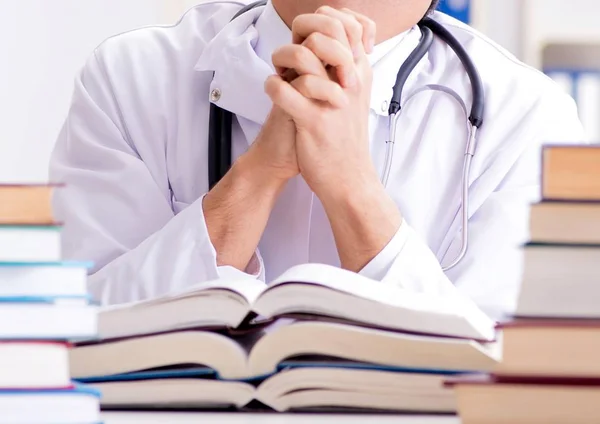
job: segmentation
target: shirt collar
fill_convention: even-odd
[[[273,6],[271,0],[269,0],[261,15],[256,22],[255,27],[258,32],[258,38],[255,50],[258,57],[268,64],[274,69],[271,58],[274,51],[283,46],[292,42],[292,35],[291,31],[279,15]]]

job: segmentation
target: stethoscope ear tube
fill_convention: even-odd
[[[396,81],[393,89],[393,93],[388,112],[388,116],[393,116],[398,113],[402,106],[402,99],[403,89],[408,78],[417,65],[428,52],[434,40],[434,36],[432,30],[426,27],[421,27],[422,36],[418,46],[411,53],[402,65],[398,72]]]
[[[480,75],[474,63],[467,52],[458,40],[441,24],[430,18],[425,18],[420,23],[421,28],[429,28],[451,48],[459,58],[469,77],[472,90],[472,106],[469,120],[474,127],[479,128],[482,126],[484,120],[485,104],[485,97],[483,85]]]

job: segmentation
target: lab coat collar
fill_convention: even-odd
[[[272,105],[271,101],[264,91],[264,81],[273,74],[272,67],[257,56],[255,49],[259,35],[255,25],[264,8],[260,7],[246,13],[224,27],[205,47],[195,66],[195,71],[210,71],[215,73],[208,93],[204,93],[210,100],[222,108],[240,116],[262,125],[266,119]]]

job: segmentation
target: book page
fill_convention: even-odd
[[[223,291],[230,292],[239,297],[250,306],[267,287],[265,283],[256,279],[248,278],[249,279],[228,280],[222,279],[205,282],[193,285],[181,290],[172,292],[166,295],[144,301],[128,303],[105,307],[102,311],[108,311],[118,309],[123,309],[150,306],[196,296],[209,296]]]
[[[467,298],[452,286],[452,291],[439,295],[415,292],[392,284],[379,282],[349,271],[334,267],[320,264],[306,264],[294,267],[287,271],[278,278],[274,280],[267,291],[271,290],[279,286],[292,283],[311,284],[338,291],[387,305],[431,314],[463,316],[481,326],[493,328],[494,322],[484,313],[477,306],[471,299]]]

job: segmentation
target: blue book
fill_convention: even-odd
[[[68,423],[91,424],[100,423],[100,401],[101,393],[96,389],[75,383],[73,387],[65,389],[39,390],[0,390],[0,421],[13,424],[40,423]]]
[[[87,277],[88,271],[93,265],[92,263],[80,262],[0,262],[0,297],[21,297],[32,296],[49,297],[72,296],[83,296],[87,294]]]
[[[295,369],[303,369],[307,368],[318,369],[336,369],[370,371],[377,371],[391,373],[424,374],[454,376],[458,375],[473,374],[473,371],[456,371],[399,367],[347,361],[331,360],[306,360],[302,361],[291,360],[280,363],[276,371],[268,374],[238,379],[227,379],[222,377],[212,368],[200,366],[183,367],[179,366],[161,369],[139,371],[127,373],[83,378],[77,380],[78,382],[88,384],[152,380],[183,379],[208,379],[226,381],[261,382],[279,372]]]
[[[470,0],[441,0],[439,5],[438,10],[451,16],[465,23],[470,23],[471,4]]]

